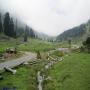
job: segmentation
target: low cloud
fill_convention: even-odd
[[[50,35],[57,35],[68,29],[81,24],[81,23],[86,22],[89,18],[90,20],[90,9],[89,11],[90,5],[90,0],[0,0],[0,7],[4,9],[2,10],[9,11],[13,14],[15,14],[19,16],[21,20],[31,26],[36,30],[40,32],[43,32]]]

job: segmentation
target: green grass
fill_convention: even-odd
[[[51,53],[50,52],[50,56],[55,57],[60,57],[64,56],[64,52],[60,51],[55,51]]]
[[[49,76],[53,79],[50,82],[49,80],[44,83],[44,90],[89,90],[90,88],[90,54],[82,53],[73,53],[68,56],[66,57],[65,58],[62,62],[60,62],[53,67],[49,70],[43,71],[44,74],[46,74],[46,77]],[[15,69],[17,69],[17,73],[14,75],[10,74],[12,73],[7,72],[3,73],[4,80],[1,80],[0,83],[0,89],[2,89],[4,87],[12,88],[15,87],[18,89],[16,90],[37,90],[37,88],[36,75],[38,70],[41,70],[42,67],[44,67],[44,65],[48,62],[44,60],[40,60],[42,61],[34,65],[21,66],[17,68]]]
[[[4,76],[4,80],[0,81],[0,89],[5,88],[3,87],[11,88],[16,87],[17,90],[29,90],[30,87],[32,90],[34,90],[35,85],[36,87],[34,80],[35,82],[35,77],[32,76],[36,76],[34,74],[36,73],[32,71],[31,67],[22,67],[18,69],[17,70],[17,74],[13,75],[10,73],[9,72],[5,73],[4,72],[3,78]]]
[[[37,51],[44,52],[48,51],[53,50],[56,48],[62,47],[63,46],[59,43],[57,43],[49,42],[37,39],[33,39],[29,38],[28,41],[29,42],[23,42],[23,38],[17,38],[17,40],[13,39],[2,41],[0,41],[0,53],[4,52],[6,49],[6,48],[15,47],[16,47],[16,43],[17,45],[17,49],[20,51],[27,51],[36,52]]]
[[[17,68],[16,67],[17,73],[14,75],[13,75],[9,72],[4,72],[3,74],[4,80],[0,80],[0,90],[2,90],[3,87],[11,88],[16,87],[16,90],[37,90],[37,80],[36,79],[37,71],[41,70],[41,67],[43,67],[45,62],[42,60],[38,63],[33,65],[28,65],[26,66],[22,65]]]
[[[11,40],[10,41],[0,42],[0,52],[2,52],[6,50],[6,48],[11,47],[15,47],[15,41]]]
[[[19,43],[17,46],[18,50],[23,51],[48,51],[54,49],[55,49],[55,48],[57,45],[53,43],[44,41],[37,39],[28,39],[28,42],[22,42],[20,45],[21,40],[19,39],[17,39],[17,43]],[[1,53],[7,49],[5,48],[16,47],[16,40],[15,39],[11,39],[9,40],[1,41],[0,44],[0,51]]]
[[[1,41],[0,44],[0,56],[2,56],[2,55],[6,50],[8,48],[13,48],[17,47],[18,53],[20,51],[24,51],[37,52],[37,51],[44,52],[54,49],[56,49],[54,48],[58,45],[48,42],[42,41],[43,40],[33,39],[28,39],[28,42],[24,42],[23,43],[22,38],[18,38],[17,40],[13,39]],[[1,59],[0,62],[2,62]],[[17,44],[17,45],[16,46],[16,44]],[[18,56],[19,56],[19,55],[18,54]],[[12,59],[12,58],[11,57],[11,59]]]
[[[89,90],[90,88],[90,54],[82,53],[72,53],[61,62],[60,62],[53,67],[45,73],[45,70],[43,73],[49,76],[51,76],[52,80],[50,81],[46,81],[44,84],[44,90]],[[46,62],[45,62],[42,60],[41,62],[34,65],[21,66],[18,68],[17,69],[17,73],[14,75],[8,72],[3,73],[4,80],[0,80],[0,89],[2,89],[4,87],[13,88],[11,87],[16,87],[17,89],[18,90],[36,90],[37,88],[36,75],[38,70],[41,70],[42,66],[43,68],[44,66]],[[34,52],[37,51],[44,52],[60,47],[68,46],[68,44],[66,45],[64,44],[60,45],[60,43],[54,43],[46,42],[41,40],[33,39],[28,39],[30,40],[26,43],[25,43],[18,45],[18,50],[23,51],[30,51]],[[5,50],[6,48],[11,47],[15,47],[15,40],[10,40],[12,41],[0,42],[0,52],[6,51]],[[56,51],[51,55],[60,56],[63,54]]]
[[[52,77],[52,81],[47,81],[44,86],[44,90],[90,90],[90,54],[82,53],[72,53],[74,54],[70,54],[70,56],[66,57],[65,58],[63,61],[55,65],[52,69],[48,71],[48,75]]]
[[[42,52],[47,51],[54,49],[55,49],[55,44],[49,42],[41,41],[43,40],[34,39],[30,39],[28,42],[20,45],[19,44],[19,48],[18,46],[19,50],[26,51],[38,51]]]

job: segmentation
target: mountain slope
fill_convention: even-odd
[[[83,40],[86,36],[90,34],[90,19],[87,23],[83,24],[81,24],[81,25],[68,30],[63,32],[63,33],[57,36],[57,40],[60,41],[64,41],[70,39],[74,39]]]
[[[8,14],[10,14],[10,18],[13,18],[14,25],[14,29],[16,32],[17,37],[24,36],[25,30],[27,25],[27,27],[28,31],[27,29],[28,33],[27,31],[29,37],[31,37],[36,38],[34,37],[44,40],[48,40],[53,38],[43,33],[37,32],[37,31],[32,28],[34,27],[31,27],[25,23],[20,20],[19,17],[11,15],[11,13]],[[0,15],[1,17],[0,22],[2,19],[2,26],[4,21],[5,15],[5,13],[4,13],[0,11]],[[3,29],[1,33],[0,31],[1,34],[4,30]],[[5,36],[5,35],[4,34],[4,36]],[[1,31],[1,29],[0,30]]]

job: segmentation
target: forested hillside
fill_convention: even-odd
[[[24,23],[19,20],[15,17],[14,16],[12,17],[9,12],[4,13],[6,14],[0,13],[0,34],[4,34],[3,35],[14,38],[21,37],[21,36],[24,37],[25,35],[30,37],[35,37],[34,30],[30,27]],[[26,34],[27,34],[28,35],[26,35]],[[2,35],[0,35],[0,36],[1,36]]]
[[[81,25],[68,30],[63,32],[63,33],[58,36],[57,37],[58,42],[59,41],[63,41],[71,39],[75,39],[73,40],[77,39],[75,40],[81,40],[86,39],[84,38],[90,34],[90,19],[87,23],[83,24],[81,24]]]
[[[0,36],[3,36],[1,34],[5,35],[6,36],[14,38],[19,37],[25,37],[26,39],[27,36],[32,38],[36,38],[44,40],[51,40],[52,38],[47,35],[46,34],[35,31],[33,28],[27,25],[21,21],[16,17],[15,16],[11,16],[9,12],[4,13],[0,12]]]

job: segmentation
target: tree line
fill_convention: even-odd
[[[2,20],[2,17],[0,13],[0,33],[3,33],[8,36],[11,37],[15,38],[16,36],[16,32],[14,26],[13,18],[11,18],[8,12],[7,12],[4,17],[4,20]]]
[[[33,29],[26,25],[25,24],[25,28],[21,27],[17,27],[17,20],[16,23],[12,17],[11,18],[9,12],[5,13],[5,14],[3,17],[0,12],[0,33],[6,34],[5,35],[10,37],[15,38],[22,35],[24,37],[24,41],[28,41],[27,40],[28,35],[30,37],[35,38],[35,34]]]

